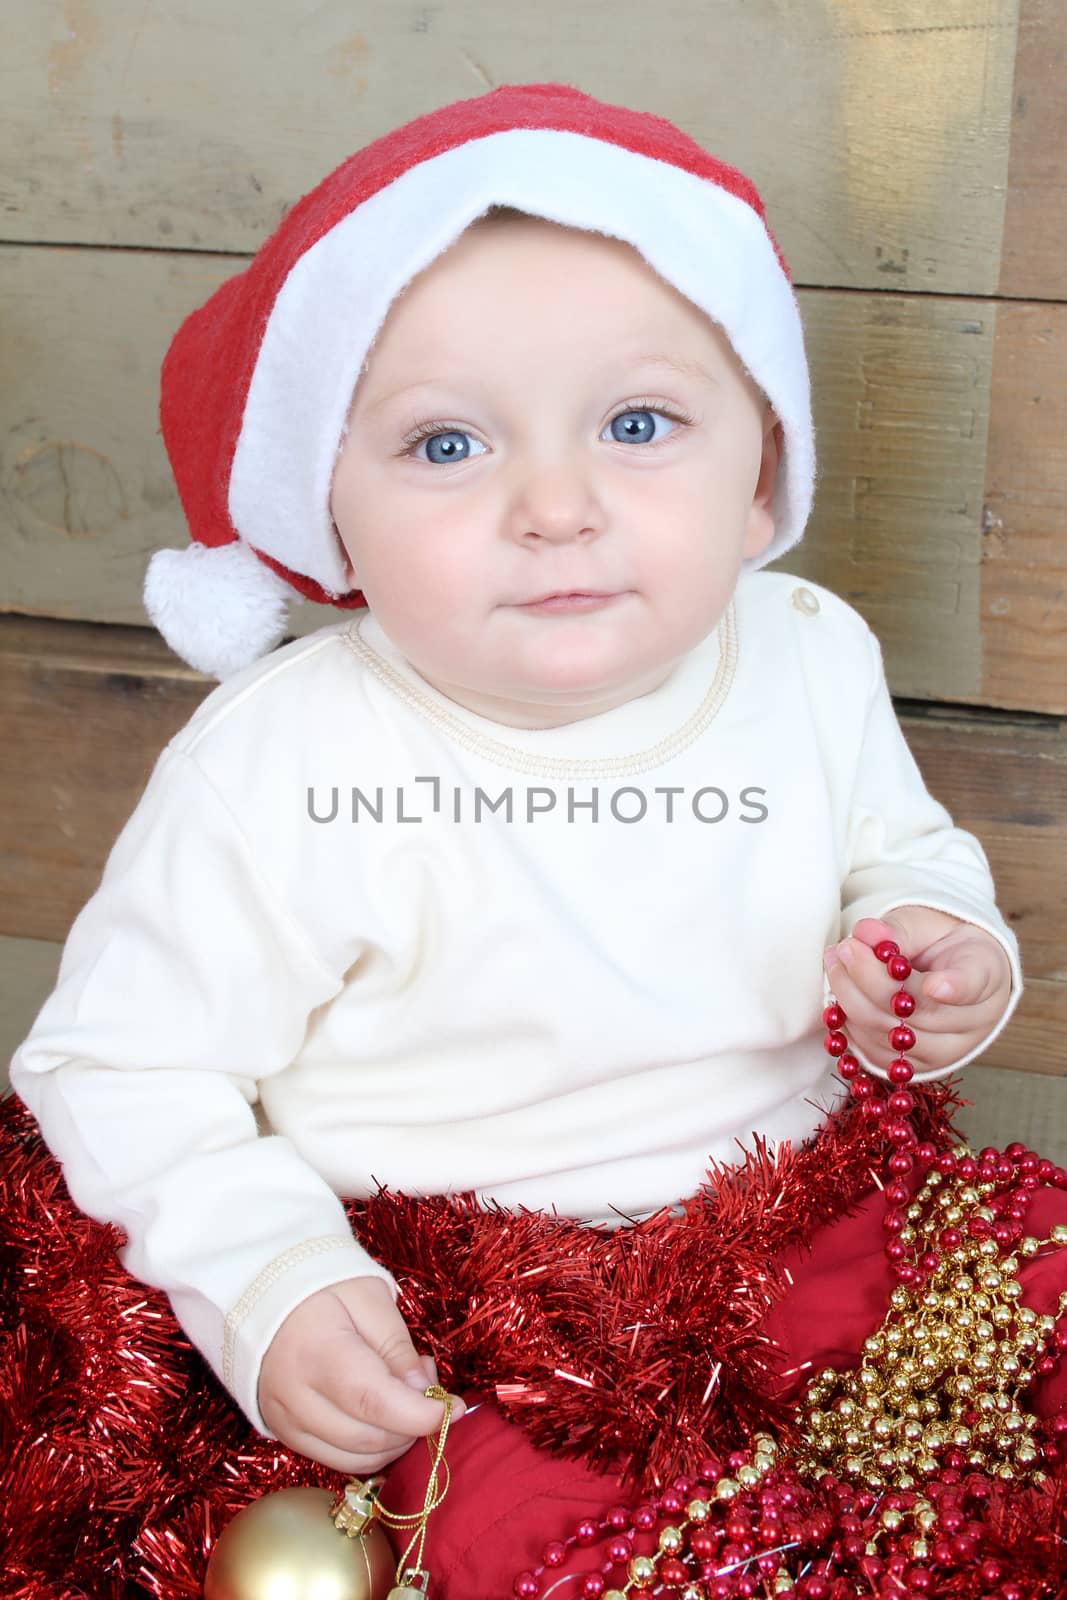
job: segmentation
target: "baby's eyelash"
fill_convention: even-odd
[[[609,419],[609,425],[619,416],[632,411],[645,410],[658,412],[683,425],[692,425],[694,418],[679,408],[649,397],[639,397],[618,408]],[[400,455],[409,455],[422,439],[441,433],[452,431],[464,432],[469,431],[458,423],[445,420],[431,420],[418,425],[402,438]]]
[[[419,425],[403,437],[402,444],[405,448],[399,453],[407,454],[424,438],[439,433],[445,433],[451,431],[466,432],[459,424],[442,420],[423,423]]]

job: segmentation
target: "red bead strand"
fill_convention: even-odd
[[[919,1144],[913,1127],[907,1119],[914,1107],[914,1097],[905,1089],[914,1076],[914,1067],[902,1052],[912,1049],[917,1041],[913,1028],[900,1021],[887,1031],[887,1040],[895,1055],[885,1071],[894,1092],[883,1098],[877,1097],[875,1081],[861,1070],[861,1064],[849,1050],[847,1038],[842,1029],[848,1015],[835,999],[824,1008],[823,1021],[828,1030],[823,1047],[837,1060],[839,1075],[849,1083],[853,1098],[861,1103],[865,1115],[879,1121],[883,1132],[895,1147],[889,1166],[896,1180],[885,1186],[887,1208],[882,1225],[887,1237],[884,1249],[897,1282],[912,1284],[933,1269],[919,1259],[907,1260],[907,1251],[897,1237],[907,1226],[904,1205],[910,1192],[902,1180],[913,1168]],[[885,965],[890,976],[902,985],[912,972],[912,966],[894,940],[881,940],[874,948],[875,957]],[[917,1001],[903,986],[892,995],[889,1008],[897,1019],[913,1015]]]

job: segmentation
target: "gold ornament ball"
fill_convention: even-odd
[[[203,1600],[384,1600],[395,1580],[396,1560],[384,1529],[376,1522],[369,1525],[360,1538],[350,1538],[338,1530],[329,1514],[337,1496],[327,1488],[290,1487],[268,1494],[244,1507],[222,1531],[212,1550],[205,1574]]]

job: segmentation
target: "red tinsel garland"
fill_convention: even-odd
[[[700,1190],[676,1208],[616,1229],[594,1228],[539,1212],[484,1210],[470,1196],[413,1198],[385,1193],[348,1206],[355,1230],[370,1254],[388,1265],[401,1287],[399,1307],[418,1345],[433,1348],[442,1383],[490,1390],[503,1410],[541,1448],[628,1474],[638,1489],[658,1486],[711,1447],[732,1448],[757,1427],[770,1425],[788,1439],[793,1408],[774,1398],[777,1351],[759,1330],[768,1309],[787,1287],[774,1258],[789,1246],[809,1240],[817,1227],[851,1210],[870,1190],[893,1147],[851,1102],[826,1121],[809,1145],[796,1150],[784,1142],[771,1154],[762,1139],[734,1165],[710,1165]],[[941,1086],[921,1092],[916,1117],[920,1137],[945,1142],[954,1095]]]
[[[775,1353],[759,1330],[767,1308],[783,1289],[773,1256],[856,1205],[872,1187],[889,1147],[849,1103],[801,1150],[760,1146],[735,1167],[709,1169],[708,1182],[681,1207],[617,1230],[592,1228],[540,1213],[482,1210],[470,1196],[416,1199],[387,1192],[346,1205],[356,1234],[401,1286],[401,1309],[419,1346],[433,1350],[443,1383],[494,1391],[501,1406],[544,1449],[629,1467],[637,1486],[661,1484],[698,1457],[742,1444],[754,1427],[771,1424],[786,1443],[792,1414],[772,1398]],[[241,1506],[268,1490],[299,1483],[338,1485],[339,1475],[255,1434],[180,1330],[163,1295],[129,1278],[114,1257],[122,1235],[77,1211],[28,1111],[13,1097],[0,1104],[0,1565],[7,1600],[195,1599],[214,1537]],[[1061,1595],[1067,1490],[1058,1470],[1039,1489],[971,1488],[981,1507],[984,1557],[1001,1550],[1005,1574],[1024,1573],[1041,1588],[1017,1586],[1017,1597]],[[941,1086],[917,1092],[919,1137],[945,1143],[956,1096]],[[966,1578],[937,1592],[967,1600],[987,1592]],[[840,1517],[827,1484],[824,1546],[828,1550]]]

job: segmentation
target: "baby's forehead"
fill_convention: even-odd
[[[509,283],[524,279],[533,289],[538,308],[566,300],[574,282],[563,265],[550,281],[536,276],[536,269],[548,263],[538,258],[531,276],[529,249],[542,256],[556,245],[566,259],[589,258],[589,275],[581,279],[585,286],[596,280],[599,267],[622,266],[622,276],[611,285],[610,298],[625,305],[627,331],[638,331],[641,315],[653,319],[658,305],[682,309],[691,326],[710,333],[719,345],[733,354],[733,346],[719,324],[659,270],[631,240],[595,227],[581,227],[514,206],[493,204],[471,221],[437,255],[396,290],[383,323],[392,323],[424,286],[439,282],[446,274],[453,284],[469,266],[471,275]],[[493,304],[494,315],[506,317],[511,302],[504,296]],[[497,242],[505,247],[494,251]]]
[[[570,259],[584,255],[598,263],[622,262],[626,269],[623,301],[617,291],[614,298],[624,306],[625,341],[619,328],[602,329],[596,317],[590,318],[586,329],[590,348],[595,350],[598,338],[606,356],[621,347],[642,354],[660,349],[684,362],[686,356],[699,357],[699,347],[710,339],[731,370],[749,380],[749,375],[722,326],[659,271],[635,244],[614,234],[564,223],[511,205],[495,204],[469,222],[433,260],[399,289],[393,299],[364,362],[361,380],[381,347],[389,342],[389,328],[402,318],[414,297],[447,275],[450,293],[468,267],[487,292],[486,272],[491,284],[525,282],[535,297],[567,295],[568,279],[564,266],[550,283],[537,270],[548,265],[540,258],[532,264],[525,252],[527,242],[549,250],[557,244]],[[508,294],[493,299],[492,316],[502,324],[528,326],[528,296],[514,307]],[[519,249],[492,250],[494,240],[519,245]],[[422,324],[433,318],[424,301]],[[597,280],[594,275],[583,280],[587,285]],[[664,322],[671,331],[664,337]]]

